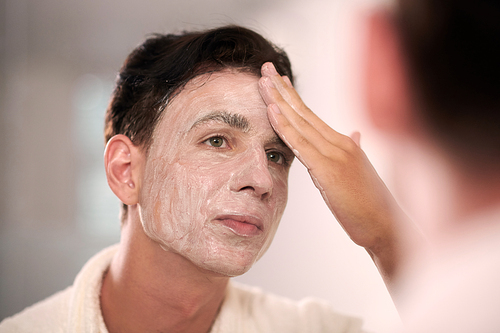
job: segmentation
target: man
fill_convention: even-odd
[[[432,232],[427,232],[427,246],[420,243],[407,254],[403,253],[399,236],[392,237],[398,225],[397,220],[384,215],[392,204],[390,196],[374,173],[369,174],[365,157],[358,145],[359,135],[349,138],[335,132],[314,115],[302,102],[290,84],[276,73],[270,63],[264,66],[260,86],[273,127],[307,167],[329,206],[355,242],[377,245],[391,239],[386,249],[397,249],[390,283],[397,276],[399,310],[408,332],[500,332],[500,288],[498,284],[500,277],[500,87],[500,5],[498,1],[469,1],[399,0],[393,12],[376,13],[370,17],[366,73],[366,95],[370,117],[376,126],[389,135],[396,146],[411,147],[444,170],[439,173],[445,185],[428,188],[429,193],[437,193],[441,203],[432,214]],[[359,200],[381,208],[381,215],[371,219],[364,208],[356,215],[339,214],[345,206]],[[401,262],[410,258],[412,262],[404,268]],[[349,189],[341,186],[346,182],[350,184]]]
[[[272,62],[281,74],[293,80],[289,62],[285,54],[253,31],[237,27],[224,27],[203,32],[178,35],[159,35],[149,39],[130,54],[122,68],[106,117],[106,137],[105,166],[109,186],[123,203],[121,237],[120,243],[99,253],[86,264],[71,287],[3,322],[0,326],[0,332],[54,331],[89,332],[360,332],[360,321],[337,314],[322,302],[307,300],[297,303],[229,282],[229,278],[246,272],[264,253],[271,242],[286,204],[288,171],[294,155],[272,129],[267,116],[266,106],[258,91],[261,65]]]

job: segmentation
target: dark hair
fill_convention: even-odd
[[[409,66],[409,71],[418,106],[422,113],[423,119],[434,135],[461,160],[498,165],[500,161],[500,0],[399,0],[396,19],[400,31],[402,44]]]
[[[266,62],[272,62],[281,75],[287,75],[293,83],[293,77],[290,62],[285,52],[273,45],[256,32],[237,26],[227,26],[199,32],[188,32],[181,34],[155,35],[136,48],[128,57],[120,71],[115,90],[108,108],[105,121],[105,142],[118,133],[129,137],[134,144],[147,150],[151,142],[152,134],[160,117],[171,97],[189,81],[200,74],[232,68],[260,76],[261,66]]]
[[[293,77],[290,62],[285,52],[273,45],[256,32],[237,26],[227,26],[198,32],[188,32],[180,34],[157,34],[147,40],[131,52],[121,69],[117,81],[105,118],[105,143],[115,134],[123,134],[129,137],[133,143],[147,151],[151,143],[153,132],[162,113],[173,96],[181,90],[188,81],[201,74],[219,71],[230,68],[260,76],[261,66],[266,62],[272,62],[280,75],[287,75],[293,83]],[[122,221],[126,218],[127,206],[122,204]]]

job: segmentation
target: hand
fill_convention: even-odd
[[[265,63],[262,68],[262,77],[259,82],[259,90],[268,107],[268,117],[274,129],[282,139],[292,150],[300,161],[308,170],[315,185],[320,191],[328,207],[353,241],[367,250],[377,265],[387,283],[395,276],[401,252],[396,227],[400,212],[399,207],[359,145],[359,132],[349,137],[336,132],[319,118],[304,104],[287,77],[280,77],[271,63]]]

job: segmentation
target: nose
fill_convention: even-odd
[[[240,159],[237,163],[239,164],[231,178],[230,189],[235,192],[247,192],[263,200],[271,196],[273,188],[273,179],[269,171],[267,156],[265,151],[256,151],[250,152]]]

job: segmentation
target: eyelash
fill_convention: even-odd
[[[226,145],[226,146],[230,146],[229,145],[227,138],[223,135],[215,135],[210,137],[204,141],[202,142],[204,143],[218,149],[223,149],[227,147],[222,147],[222,145],[227,144]],[[222,141],[223,141],[221,146],[218,147],[217,146],[213,146],[209,141],[213,139],[222,139]]]
[[[203,143],[208,145],[217,149],[224,149],[228,147],[222,147],[224,144],[229,147],[229,145],[228,141],[224,135],[214,135],[203,141]],[[271,161],[269,157],[270,154],[278,155],[280,158],[278,162],[272,162],[274,163],[283,166],[288,166],[288,161],[286,157],[283,153],[276,151],[272,150],[274,151],[266,151],[266,155],[269,161]],[[221,145],[222,146],[216,146],[212,145],[210,140],[212,140],[213,139],[220,139],[223,141]]]
[[[287,159],[283,153],[275,151],[266,151],[266,155],[267,155],[269,162],[270,160],[269,155],[272,154],[274,154],[280,156],[280,158],[279,162],[272,162],[281,166],[287,166],[288,164],[288,163]]]

